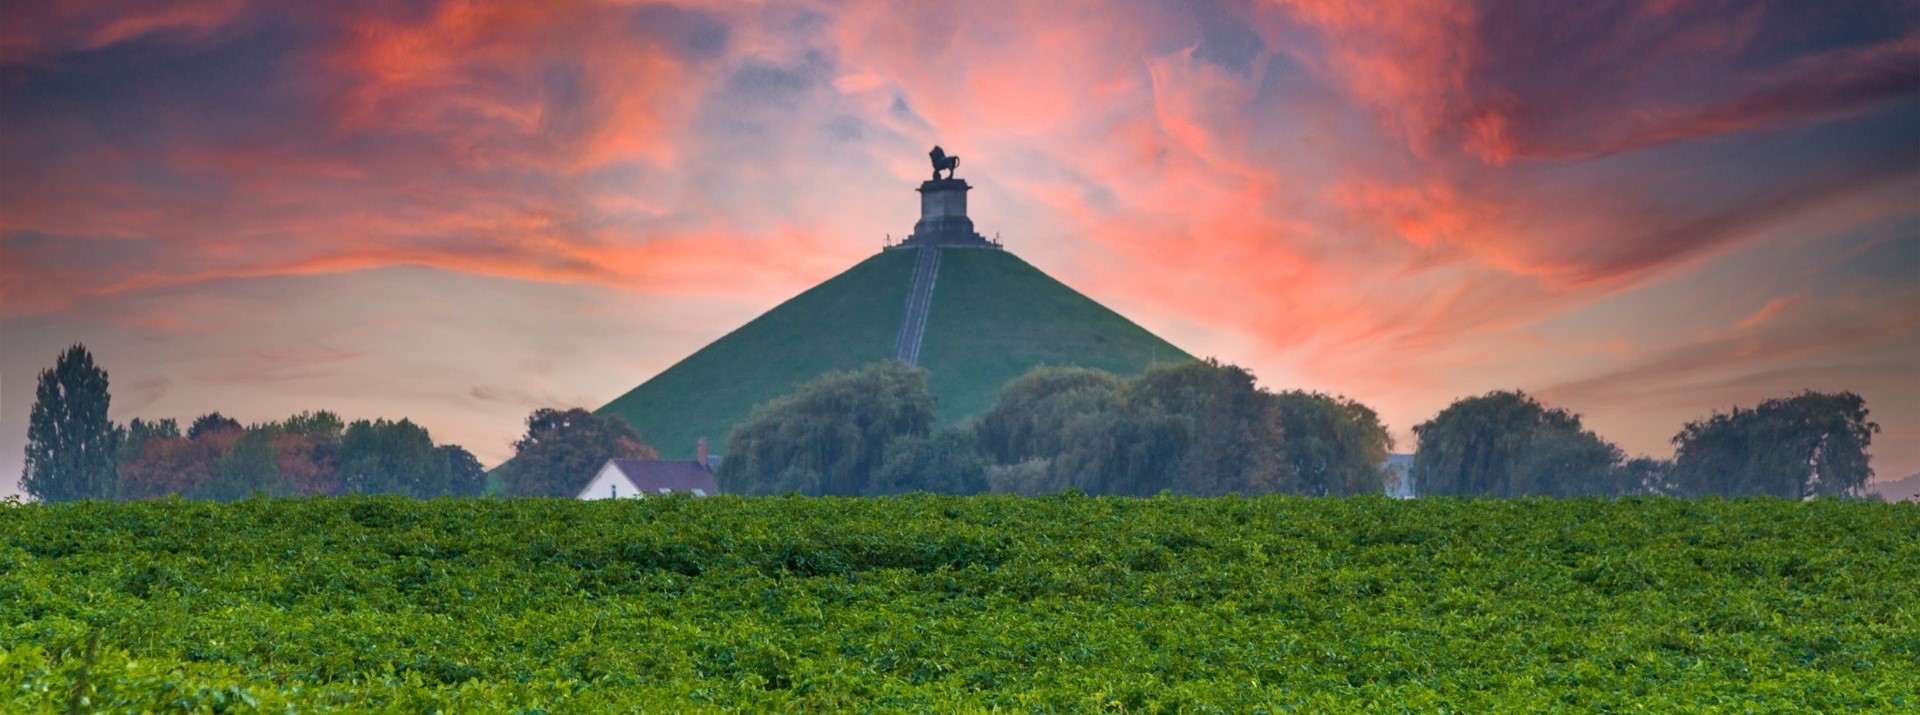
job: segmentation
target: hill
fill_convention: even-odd
[[[1189,361],[1193,357],[1097,302],[1055,280],[1010,252],[985,250],[946,249],[943,256],[920,363],[932,372],[931,387],[939,401],[941,418],[952,421],[988,410],[1004,384],[1039,365],[1071,365],[1101,369],[1123,376],[1137,375],[1155,362]]]
[[[807,379],[829,371],[850,369],[892,356],[913,259],[909,252],[883,252],[796,296],[696,352],[597,410],[601,413],[617,415],[637,428],[646,442],[667,459],[690,459],[697,439],[705,436],[716,453],[721,451],[734,424],[745,419],[754,406],[787,392]]]
[[[832,370],[848,370],[894,356],[908,291],[914,278],[915,250],[884,251],[780,305],[698,351],[598,410],[629,421],[664,458],[691,458],[697,438],[707,437],[716,453],[723,453],[726,436],[760,404],[788,393],[799,384]],[[944,419],[957,420],[986,410],[1006,382],[1038,365],[1075,365],[1105,369],[1124,376],[1139,373],[1155,361],[1188,360],[1191,356],[1005,251],[974,248],[937,248],[941,255],[920,353],[920,364],[933,372],[931,384]]]

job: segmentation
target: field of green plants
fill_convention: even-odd
[[[1057,497],[670,498],[639,501],[338,499],[0,505],[0,711],[393,712],[817,711],[1266,712],[1920,712],[1920,505],[1851,502],[1701,501],[1096,498]]]

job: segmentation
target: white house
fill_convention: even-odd
[[[1381,466],[1387,477],[1384,487],[1385,494],[1390,497],[1400,499],[1414,498],[1416,495],[1411,476],[1414,454],[1389,454],[1388,458]]]
[[[578,499],[639,498],[676,493],[687,493],[699,498],[719,493],[703,438],[698,445],[698,460],[666,460],[610,459],[596,473],[583,489],[576,495]]]

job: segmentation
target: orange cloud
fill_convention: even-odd
[[[533,4],[459,0],[442,4],[426,17],[409,20],[375,16],[347,20],[349,31],[325,60],[343,89],[336,111],[342,130],[401,131],[440,135],[467,160],[484,167],[504,162],[562,171],[580,171],[620,161],[670,162],[674,156],[672,136],[699,84],[665,49],[634,34],[615,6],[576,2]]]
[[[1760,326],[1778,317],[1784,312],[1803,301],[1806,296],[1805,292],[1779,297],[1769,301],[1762,307],[1738,321],[1736,327],[1740,330],[1750,330]]]
[[[1389,3],[1350,3],[1337,0],[1275,0],[1289,17],[1322,33],[1328,41],[1323,45],[1289,45],[1288,50],[1297,60],[1337,79],[1342,87],[1376,115],[1418,155],[1430,156],[1436,143],[1469,108],[1465,93],[1479,57],[1473,35],[1474,11],[1470,3],[1453,0],[1412,0]]]
[[[186,0],[161,4],[124,0],[81,0],[55,3],[20,3],[8,8],[5,22],[0,24],[0,64],[40,64],[66,52],[97,49],[160,33],[173,33],[190,37],[200,37],[237,21],[250,4],[245,0]]]
[[[235,18],[249,3],[245,0],[213,0],[209,2],[192,2],[175,4],[162,8],[137,8],[130,14],[106,19],[104,26],[91,33],[84,45],[88,48],[99,48],[151,33],[169,31],[205,32],[226,24]]]

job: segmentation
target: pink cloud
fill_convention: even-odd
[[[63,52],[96,49],[159,33],[174,33],[190,38],[202,37],[239,19],[249,4],[246,0],[188,0],[163,4],[118,0],[19,4],[7,10],[7,22],[0,24],[0,64],[41,63]]]

